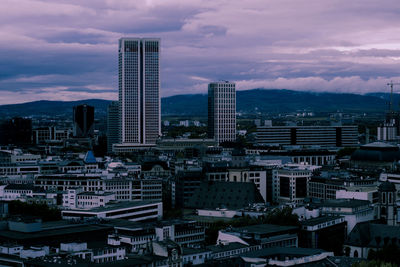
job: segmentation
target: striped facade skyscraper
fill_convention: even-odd
[[[121,38],[119,41],[119,91],[120,125],[120,144],[116,145],[116,150],[129,152],[129,147],[133,147],[150,146],[155,145],[156,141],[161,134],[160,80],[160,39],[147,38],[143,39],[137,38]]]
[[[208,134],[209,138],[214,138],[219,144],[223,142],[236,140],[236,95],[235,84],[227,81],[219,82],[210,83],[208,87]]]

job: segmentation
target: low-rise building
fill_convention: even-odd
[[[67,190],[63,195],[63,207],[70,209],[90,209],[99,207],[103,207],[112,201],[116,200],[114,192],[106,192],[102,191],[92,192],[84,192],[82,188],[78,187],[79,188],[72,188]]]
[[[70,189],[74,189],[77,187],[83,188],[81,192],[98,192],[102,191],[115,193],[115,199],[118,201],[162,201],[162,179],[153,177],[143,178],[113,178],[109,179],[98,174],[91,174],[87,175],[83,174],[53,174],[51,175],[39,175],[35,178],[34,183],[36,187],[46,190],[68,191]]]
[[[259,225],[255,225],[228,229],[219,231],[218,235],[217,242],[218,243],[226,244],[234,242],[238,242],[248,246],[251,245],[259,245],[263,248],[280,246],[281,247],[298,247],[298,233],[299,229],[295,226],[282,226],[267,224],[261,224]]]
[[[161,220],[163,212],[162,202],[151,202],[139,201],[137,202],[121,202],[107,205],[103,207],[100,207],[87,210],[79,209],[63,210],[61,215],[63,219],[77,219],[84,220],[96,218],[101,219],[107,220],[114,219],[126,219],[132,221],[142,221]]]
[[[195,248],[197,249],[187,247],[183,247],[182,250],[182,257],[183,265],[198,265],[203,264],[211,258],[211,251],[207,249]]]
[[[257,250],[261,249],[261,245],[246,245],[242,243],[238,242],[231,242],[229,243],[222,243],[215,245],[207,246],[206,248],[211,251],[211,253],[210,258],[214,260],[219,260],[236,257],[241,254],[248,252]]]
[[[335,200],[328,200],[323,202],[319,204],[315,204],[320,210],[321,215],[326,215],[331,216],[336,215],[343,216],[347,224],[347,234],[350,233],[357,223],[375,220],[375,214],[374,209],[369,201],[365,200],[349,199],[337,199]]]
[[[301,221],[301,229],[299,235],[299,246],[301,247],[308,248],[323,249],[327,251],[332,251],[340,255],[342,251],[342,245],[344,241],[347,234],[346,231],[347,225],[344,216],[320,216],[322,217],[313,218]]]
[[[371,202],[372,203],[377,203],[379,200],[379,196],[377,186],[368,186],[370,187],[364,186],[366,187],[348,187],[345,189],[340,190],[336,191],[336,199],[352,199],[367,200]]]
[[[400,245],[400,227],[396,226],[391,226],[383,224],[376,224],[369,222],[364,222],[356,225],[349,234],[347,239],[344,244],[344,250],[346,255],[351,257],[360,258],[367,258],[370,250],[376,251],[383,248],[389,244]]]
[[[204,242],[205,238],[205,231],[204,227],[197,225],[196,221],[177,220],[165,221],[158,222],[155,228],[155,232],[157,240],[162,241],[170,239],[183,247],[187,246],[189,247],[198,246]]]
[[[273,181],[274,195],[273,199],[277,202],[283,204],[292,204],[297,205],[302,204],[304,200],[307,196],[307,185],[313,173],[312,169],[300,167],[301,166],[286,166],[276,170],[274,173]]]

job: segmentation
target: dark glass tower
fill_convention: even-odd
[[[118,101],[114,101],[109,104],[109,105],[107,109],[107,151],[108,153],[112,153],[112,145],[114,144],[118,144],[119,142],[119,103]]]
[[[73,110],[73,120],[74,124],[73,133],[74,137],[83,138],[92,137],[94,133],[94,107],[84,104],[83,105],[79,105],[74,107]]]

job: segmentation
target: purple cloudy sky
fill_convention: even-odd
[[[238,90],[257,88],[280,88],[300,90],[365,93],[389,90],[385,84],[392,79],[400,83],[400,1],[350,0],[325,1],[317,0],[264,0],[256,1],[155,0],[0,0],[0,104],[23,102],[42,99],[55,100],[73,100],[93,98],[117,99],[117,41],[121,36],[144,37],[160,37],[162,42],[161,71],[163,96],[191,93],[206,93],[207,82],[221,79],[236,81]]]

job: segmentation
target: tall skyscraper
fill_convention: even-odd
[[[209,138],[213,138],[219,143],[227,141],[236,141],[236,95],[235,84],[227,81],[219,82],[210,83],[208,87],[208,134]]]
[[[140,146],[155,145],[157,139],[161,133],[160,84],[159,55],[160,57],[160,39],[156,39],[124,38],[119,39],[119,87],[120,121],[120,148]]]
[[[109,105],[107,109],[107,151],[108,153],[112,153],[112,148],[113,144],[118,144],[119,142],[119,103],[118,101],[114,101],[109,104]]]
[[[87,137],[93,136],[94,132],[94,108],[95,107],[84,104],[82,105],[74,106],[73,109],[73,123],[74,121],[73,129],[73,133],[74,137],[86,138]]]

